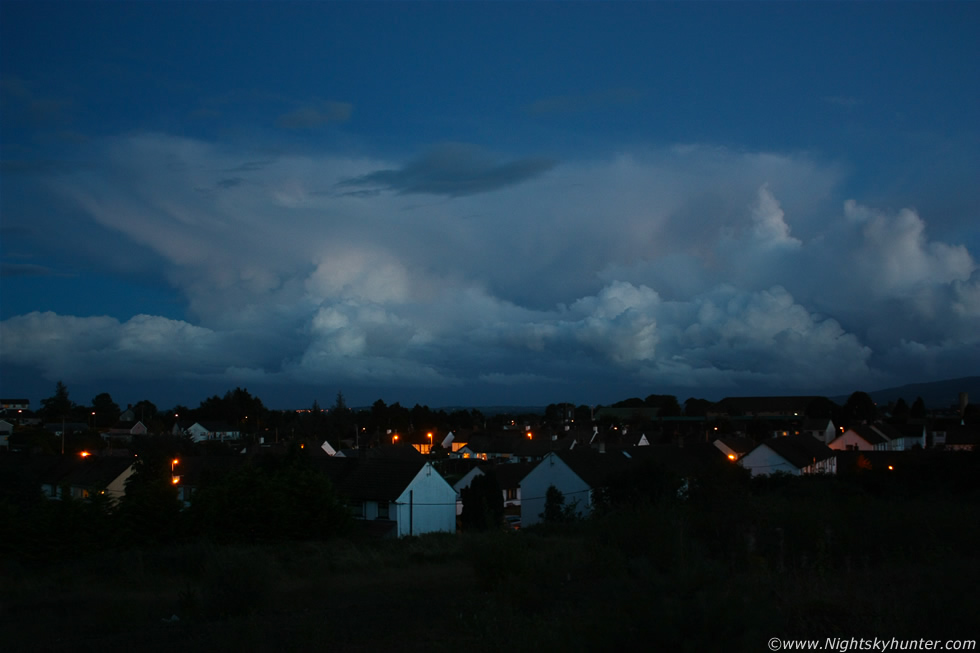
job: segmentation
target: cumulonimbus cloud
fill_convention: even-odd
[[[980,307],[976,264],[967,246],[930,239],[925,218],[911,209],[887,213],[838,197],[838,168],[797,155],[737,152],[699,146],[621,152],[606,158],[561,162],[493,157],[473,146],[441,146],[408,163],[333,154],[257,157],[256,153],[163,134],[144,134],[108,140],[92,153],[97,165],[48,180],[52,194],[102,227],[160,256],[162,277],[187,299],[187,321],[148,316],[81,318],[50,313],[17,316],[0,323],[3,358],[52,374],[106,370],[119,375],[157,368],[175,374],[246,374],[307,382],[394,383],[448,387],[469,383],[570,382],[575,378],[719,388],[754,382],[807,391],[836,385],[852,389],[872,380],[899,379],[932,356],[954,375],[976,360]],[[102,244],[82,233],[76,246],[98,251]],[[353,197],[337,188],[392,190]]]

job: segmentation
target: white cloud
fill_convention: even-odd
[[[862,206],[853,200],[845,202],[844,215],[849,221],[860,225],[862,241],[857,249],[853,262],[864,277],[871,281],[870,290],[882,294],[900,294],[922,285],[940,285],[969,279],[976,266],[965,246],[954,246],[926,239],[926,224],[914,210],[906,208],[893,215]]]
[[[975,261],[966,247],[929,240],[924,219],[909,208],[890,214],[849,201],[842,212],[834,193],[841,171],[803,156],[738,152],[700,146],[626,152],[608,158],[561,163],[544,175],[528,174],[519,185],[483,185],[480,194],[429,200],[397,193],[345,194],[338,183],[411,166],[378,158],[312,154],[259,157],[253,152],[155,133],[110,140],[96,156],[97,166],[57,177],[50,187],[100,225],[161,255],[162,275],[188,299],[188,322],[142,316],[121,320],[36,313],[3,322],[3,357],[48,371],[100,369],[99,357],[112,353],[107,371],[239,376],[319,383],[323,381],[450,386],[474,380],[493,384],[568,378],[568,374],[625,376],[642,382],[734,387],[740,383],[788,383],[801,389],[841,384],[851,388],[883,371],[898,373],[902,338],[951,352],[975,342],[980,303]]]

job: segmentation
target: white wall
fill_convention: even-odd
[[[835,450],[849,450],[870,451],[876,448],[854,431],[849,429],[828,444],[828,447]]]
[[[406,489],[389,509],[390,518],[398,521],[397,537],[434,532],[456,532],[456,490],[432,467],[431,463],[426,463]]]
[[[528,473],[521,483],[521,524],[524,528],[541,522],[545,507],[545,499],[548,488],[553,485],[564,494],[566,506],[578,501],[576,511],[579,516],[585,516],[591,511],[591,488],[568,467],[554,452],[546,455],[544,459]]]
[[[738,464],[751,471],[752,476],[766,475],[778,472],[783,472],[795,475],[800,475],[801,471],[764,444],[757,447],[739,460]]]

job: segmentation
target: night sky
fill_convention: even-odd
[[[274,409],[331,403],[338,390],[356,407],[378,400],[431,406],[608,402],[655,393],[711,398],[752,394],[838,394],[979,373],[980,357],[980,3],[231,3],[4,3],[0,7],[0,227],[0,396],[41,399],[62,379],[80,404],[105,391],[122,405],[148,398],[162,408],[245,386]]]

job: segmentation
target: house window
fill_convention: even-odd
[[[363,502],[359,501],[351,501],[350,507],[353,517],[358,518],[364,518],[364,506]]]
[[[505,500],[517,500],[517,488],[509,488],[505,490]]]
[[[378,510],[377,519],[389,519],[389,503],[386,501],[378,501]]]

